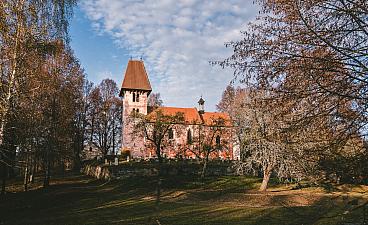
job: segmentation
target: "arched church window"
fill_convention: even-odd
[[[170,140],[172,140],[174,137],[174,133],[172,128],[171,127],[168,131],[168,135]]]
[[[221,143],[221,139],[219,135],[217,135],[216,138],[216,144],[217,148],[220,148]]]
[[[136,96],[134,92],[133,94],[133,102],[137,101],[136,100]]]
[[[192,134],[190,129],[188,129],[187,134],[187,144],[192,144]]]
[[[136,102],[139,102],[139,93],[137,93],[136,96]]]
[[[139,113],[139,109],[136,109],[136,112]]]

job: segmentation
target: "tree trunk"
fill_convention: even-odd
[[[44,177],[43,187],[45,188],[49,186],[48,174],[48,170],[46,165]]]
[[[8,178],[13,178],[16,176],[14,168],[15,168],[16,156],[16,144],[15,142],[16,136],[15,132],[13,128],[12,127],[9,133],[10,133],[9,148],[8,157],[8,161],[9,165],[7,170],[8,172]],[[12,124],[11,124],[12,126],[14,125]]]
[[[15,42],[13,55],[12,56],[12,67],[8,83],[10,83],[9,84],[5,99],[5,103],[3,109],[0,125],[0,146],[3,144],[4,140],[4,133],[8,120],[8,114],[10,110],[11,104],[11,100],[14,96],[14,91],[16,83],[16,79],[18,64],[18,56],[20,37],[20,33],[22,30],[22,22],[18,21],[17,23],[16,32]],[[24,2],[24,0],[18,2],[17,7],[19,11],[23,10]],[[19,16],[17,12],[17,16],[19,20]]]
[[[45,167],[44,182],[43,187],[45,188],[49,186],[50,174],[50,160],[48,156],[47,155],[46,169]]]
[[[162,182],[161,177],[162,176],[158,175],[157,183],[156,202],[155,206],[156,210],[156,212],[159,212],[160,196],[161,194],[161,188]]]
[[[61,171],[62,177],[64,177],[66,172],[65,162],[62,158],[60,161],[61,165]]]
[[[34,183],[36,172],[37,174],[37,162],[38,164],[37,159],[38,158],[34,155],[33,165],[32,172],[30,179],[30,183]]]
[[[112,142],[113,147],[112,145],[113,152],[113,155],[116,155],[115,150],[115,118],[113,118],[113,126],[112,124],[113,128],[112,135],[113,135],[112,140],[113,144]]]
[[[5,116],[2,116],[1,122],[0,125],[0,146],[3,144],[4,130],[6,122],[7,122]],[[4,112],[7,114],[7,111]]]
[[[48,168],[47,173],[47,186],[49,186],[51,173],[51,162],[49,159],[48,164],[47,170]]]
[[[25,169],[24,176],[24,191],[27,192],[28,190],[28,166],[29,168],[28,161],[28,156],[27,156]]]
[[[206,171],[209,158],[209,156],[207,155],[204,161],[204,162],[201,174],[201,179],[203,183],[203,179],[204,181]]]
[[[6,172],[7,167],[6,167],[5,163],[2,163],[0,162],[2,169],[1,167],[2,173],[2,184],[1,195],[4,195],[6,190],[5,191],[6,186],[6,182],[7,170]]]
[[[161,192],[161,183],[162,185],[161,172],[162,174],[161,167],[162,162],[161,153],[161,148],[159,144],[156,148],[156,154],[158,158],[158,168],[157,185],[156,200],[155,209],[156,207],[156,211],[157,215],[159,211],[160,198]]]
[[[262,184],[261,185],[259,191],[266,191],[269,181],[270,177],[271,177],[272,169],[271,167],[267,166],[263,173],[264,173],[263,178]]]
[[[80,148],[78,145],[77,149],[78,148],[76,152],[75,151],[75,156],[73,168],[74,171],[80,171],[81,167],[81,165],[80,152],[81,152],[79,148]]]

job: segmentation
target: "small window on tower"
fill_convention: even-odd
[[[139,102],[139,93],[137,93],[136,98],[136,102]]]
[[[136,112],[139,113],[139,109],[136,109]]]
[[[137,101],[136,100],[136,96],[134,92],[133,94],[133,102]]]

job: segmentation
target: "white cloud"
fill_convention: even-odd
[[[209,61],[223,59],[231,55],[231,49],[224,48],[224,43],[233,40],[237,40],[241,37],[240,32],[250,20],[254,19],[258,10],[251,0],[162,0],[158,1],[154,0],[84,0],[82,6],[88,17],[100,30],[109,34],[125,49],[129,51],[133,56],[138,58],[143,55],[153,88],[155,92],[160,92],[166,105],[188,107],[196,106],[196,102],[201,94],[205,98],[207,109],[214,110],[225,87],[232,78],[232,71],[210,66]]]
[[[104,79],[109,78],[111,79],[113,77],[113,73],[111,71],[105,70],[103,71],[97,71],[96,74],[96,80],[101,81]],[[97,85],[100,83],[95,84]]]

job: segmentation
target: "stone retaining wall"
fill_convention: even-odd
[[[155,162],[123,162],[118,165],[101,164],[89,162],[85,164],[81,170],[81,172],[87,175],[106,180],[111,179],[120,179],[128,177],[145,176],[157,176],[158,172],[157,168],[159,163]],[[188,162],[184,161],[180,162],[174,162],[167,162],[163,163],[161,168],[163,175],[184,176],[200,176],[202,169],[202,165],[199,163]],[[236,173],[232,167],[232,163],[230,161],[220,162],[211,162],[207,165],[206,176],[220,176],[233,175]]]
[[[112,178],[113,178],[112,174],[108,166],[102,165],[104,164],[100,165],[86,164],[82,167],[81,172],[84,174],[95,177],[98,179],[108,180]]]

